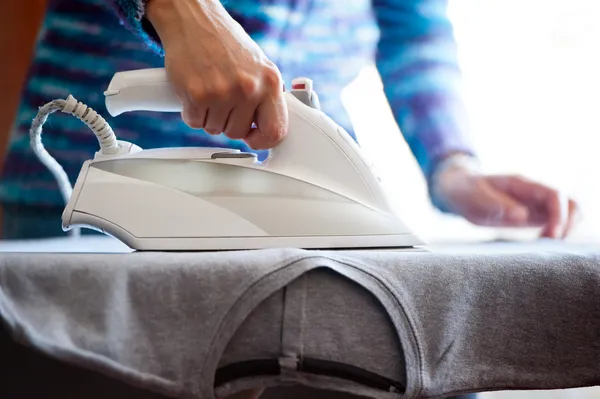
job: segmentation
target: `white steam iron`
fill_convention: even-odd
[[[98,230],[116,238],[135,250],[185,251],[258,249],[280,247],[315,249],[353,249],[357,248],[416,249],[423,244],[394,213],[378,180],[349,134],[321,111],[310,78],[294,79],[291,91],[284,92],[289,114],[289,133],[262,163],[255,154],[224,148],[176,148],[142,149],[134,144],[117,140],[111,128],[101,116],[71,96],[66,100],[56,100],[42,107],[31,128],[32,146],[42,161],[52,170],[59,181],[67,204],[62,217],[63,231],[84,227]],[[163,68],[116,72],[105,94],[107,110],[113,116],[132,111],[181,112],[182,105],[172,90]],[[48,115],[57,110],[72,114],[87,124],[96,134],[101,147],[92,160],[84,163],[75,185],[72,189],[62,169],[41,146],[41,127]]]

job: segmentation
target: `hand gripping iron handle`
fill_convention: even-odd
[[[173,112],[182,112],[183,106],[171,87],[165,68],[152,68],[147,69],[119,72],[115,74],[104,94],[106,98],[106,107],[111,116],[117,116],[125,112],[138,111]],[[292,87],[296,98],[316,109],[320,108],[318,97],[312,89],[312,83],[311,79],[298,78],[293,83]]]
[[[380,194],[379,182],[362,155],[357,144],[348,133],[319,109],[318,97],[312,90],[312,83],[309,79],[299,80],[303,83],[295,91],[295,80],[291,91],[284,92],[288,113],[288,129],[286,137],[272,150],[263,166],[274,171],[294,175],[303,180],[326,186],[337,186],[349,195],[380,206],[387,205],[387,201]],[[120,72],[115,74],[104,94],[108,112],[113,116],[132,111],[178,112],[183,111],[183,106],[173,90],[164,67]]]

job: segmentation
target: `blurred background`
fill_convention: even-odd
[[[478,148],[487,170],[494,172],[516,172],[565,190],[579,201],[585,218],[568,240],[582,242],[598,242],[600,238],[600,203],[598,155],[600,124],[597,95],[600,85],[600,0],[450,0],[451,14],[455,27],[461,66],[464,72],[467,103]],[[413,157],[398,130],[383,94],[378,74],[374,68],[369,68],[344,92],[344,99],[355,124],[363,148],[376,165],[383,182],[400,214],[412,228],[428,241],[445,242],[479,239],[534,239],[538,230],[489,229],[473,226],[462,220],[442,215],[432,208],[427,197],[425,183]]]

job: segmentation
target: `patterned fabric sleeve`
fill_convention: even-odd
[[[438,162],[451,153],[463,153],[475,156],[469,135],[468,119],[461,95],[461,72],[458,65],[457,52],[452,26],[447,14],[447,0],[373,0],[374,11],[381,33],[377,50],[376,64],[384,85],[384,90],[401,131],[428,181],[433,203],[440,209],[447,212],[431,192],[431,177]]]
[[[138,35],[151,50],[161,55],[165,55],[159,38],[156,32],[145,16],[145,9],[147,0],[111,0],[111,4],[114,8],[122,23],[130,30]]]

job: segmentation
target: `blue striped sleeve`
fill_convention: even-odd
[[[458,65],[457,52],[452,25],[447,15],[447,0],[373,0],[373,8],[380,31],[380,37],[377,49],[376,64],[384,85],[385,93],[401,131],[417,160],[425,176],[429,180],[437,162],[449,154],[459,152],[475,155],[471,141],[467,116],[461,93],[461,72]]]
[[[124,26],[137,35],[148,47],[151,50],[164,57],[164,51],[159,37],[152,25],[145,16],[146,6],[147,0],[112,0],[111,3]]]

